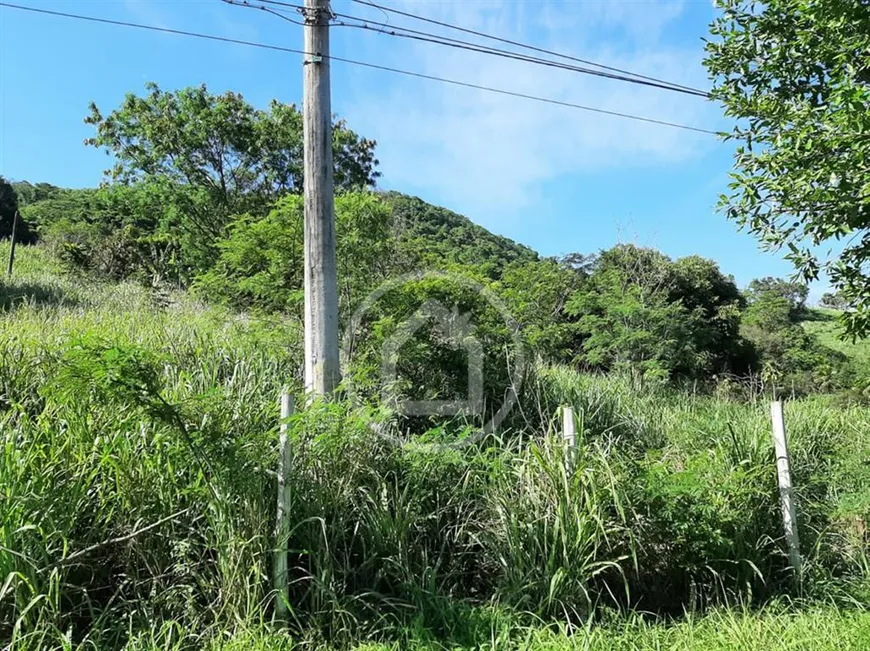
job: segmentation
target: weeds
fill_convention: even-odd
[[[361,639],[397,641],[395,648],[586,648],[767,648],[780,638],[788,648],[813,648],[812,639],[831,640],[831,648],[863,648],[870,636],[867,616],[858,611],[766,609],[758,616],[719,607],[755,607],[792,591],[782,541],[772,446],[765,407],[642,386],[617,377],[583,376],[567,368],[543,369],[530,378],[510,430],[459,449],[396,443],[372,430],[379,416],[343,403],[319,404],[294,416],[289,426],[293,452],[290,625],[283,633],[270,622],[276,450],[277,396],[282,385],[299,390],[299,337],[294,328],[232,315],[178,295],[156,306],[146,291],[131,285],[82,285],[32,261],[38,249],[21,256],[14,301],[0,311],[0,640],[11,649],[291,649],[295,640],[349,647]],[[870,516],[870,411],[814,398],[786,404],[806,572],[803,596],[853,608],[870,595],[870,565],[864,521]],[[557,407],[568,404],[577,411],[579,446],[566,451],[558,436]],[[631,609],[669,615],[708,612],[671,626],[624,613]],[[66,298],[60,302],[19,300],[17,291],[34,284]]]

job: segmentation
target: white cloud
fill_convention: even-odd
[[[646,166],[686,160],[715,145],[711,136],[422,80],[400,81],[384,74],[382,87],[359,90],[342,110],[357,130],[378,139],[385,185],[412,189],[437,188],[442,200],[491,224],[494,216],[512,212],[539,200],[545,183],[605,168]],[[560,3],[506,0],[478,2],[423,2],[403,3],[409,11],[629,70],[703,88],[706,84],[700,64],[700,45],[669,46],[663,36],[683,10],[680,2],[632,3]],[[716,111],[699,98],[427,44],[382,43],[384,36],[376,36],[381,49],[368,53],[371,61],[387,50],[391,65],[442,77],[672,122],[711,127]],[[415,23],[414,28],[439,29]],[[373,20],[383,20],[382,15],[371,13]]]

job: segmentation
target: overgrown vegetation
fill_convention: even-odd
[[[713,261],[693,256],[674,261],[657,251],[623,244],[604,251],[544,260],[527,248],[491,234],[464,217],[397,193],[372,193],[369,189],[377,177],[374,145],[338,122],[335,129],[335,159],[340,295],[345,324],[367,295],[387,280],[413,272],[440,271],[493,290],[521,324],[529,353],[548,362],[572,363],[589,370],[626,372],[646,381],[713,386],[725,382],[749,392],[778,395],[844,391],[861,400],[870,376],[862,359],[845,356],[799,324],[807,318],[805,286],[787,280],[759,279],[742,293]],[[6,204],[20,203],[26,221],[71,270],[100,278],[133,279],[152,287],[194,287],[207,300],[227,303],[235,308],[300,320],[302,292],[301,116],[296,108],[273,102],[267,111],[256,110],[236,94],[213,95],[204,86],[167,93],[150,83],[144,96],[128,95],[122,106],[105,116],[93,105],[86,120],[97,132],[89,142],[114,155],[117,164],[106,173],[109,183],[99,189],[69,190],[23,182],[5,186]],[[436,380],[422,388],[432,394],[450,395],[454,388]],[[383,340],[401,319],[378,325]],[[455,364],[444,371],[453,373],[464,360],[452,353]]]
[[[804,279],[815,280],[822,271],[829,276],[841,300],[850,308],[842,317],[850,334],[861,336],[870,334],[870,279],[867,262],[870,251],[870,174],[868,170],[866,138],[870,129],[870,64],[865,54],[870,48],[870,15],[864,2],[849,0],[717,0],[719,11],[712,25],[704,63],[713,81],[712,98],[722,103],[728,116],[737,122],[727,138],[737,141],[730,193],[722,195],[721,205],[725,213],[771,248],[787,248],[787,257]]]
[[[631,245],[546,259],[461,217],[402,194],[375,192],[374,144],[337,122],[335,131],[336,215],[341,321],[346,361],[343,397],[307,406],[286,423],[292,448],[289,622],[273,622],[272,568],[275,539],[276,398],[283,386],[300,395],[303,246],[300,112],[277,102],[259,111],[235,94],[211,95],[204,86],[167,93],[151,85],[107,115],[92,105],[93,145],[107,149],[117,162],[99,189],[74,190],[0,179],[0,236],[20,209],[23,242],[14,276],[0,284],[0,639],[9,649],[213,649],[372,645],[368,648],[767,648],[776,640],[797,648],[863,648],[870,642],[870,560],[865,522],[870,515],[870,357],[866,344],[844,342],[826,313],[807,307],[807,286],[784,279],[760,278],[742,291],[713,261],[694,256],[673,260],[657,250]],[[766,399],[788,397],[786,409],[805,566],[801,577],[792,576],[785,556]],[[465,400],[480,406],[452,418],[423,414],[398,417],[391,408],[399,396],[412,400]],[[578,418],[577,447],[566,449],[557,414],[570,405]],[[509,394],[519,401],[492,429],[480,430]],[[827,306],[851,307],[854,295],[826,296]],[[480,373],[481,396],[467,396],[472,373]]]
[[[402,447],[371,429],[379,414],[342,403],[316,406],[293,417],[291,637],[340,645],[367,638],[426,648],[438,645],[557,648],[586,638],[591,648],[693,639],[707,645],[737,634],[761,646],[769,633],[754,632],[747,616],[726,614],[673,629],[642,622],[609,624],[607,612],[631,608],[664,615],[703,611],[712,606],[759,604],[779,595],[822,597],[846,607],[868,599],[870,565],[861,522],[870,514],[866,458],[870,458],[870,415],[864,408],[835,406],[825,397],[790,402],[787,408],[806,568],[802,593],[795,592],[787,569],[765,403],[743,404],[631,381],[631,377],[583,375],[563,366],[532,373],[509,428],[459,450],[428,445],[446,434],[434,429]],[[276,394],[285,383],[299,391],[299,329],[267,316],[238,316],[178,292],[160,295],[133,283],[107,284],[64,274],[44,248],[24,248],[14,282],[3,284],[0,378],[3,506],[0,539],[2,637],[15,649],[84,648],[290,648],[290,638],[269,631],[276,438]],[[859,648],[867,636],[865,615],[826,611],[819,620],[772,610],[770,628],[807,641],[827,625],[842,643]],[[579,447],[569,455],[559,441],[557,407],[572,404],[579,418]],[[604,618],[590,629],[592,612]]]
[[[336,201],[340,302],[345,326],[367,296],[392,278],[434,272],[448,275],[438,283],[409,289],[417,301],[411,312],[428,299],[460,294],[463,282],[494,292],[519,325],[529,354],[550,362],[571,363],[589,370],[626,372],[646,381],[680,384],[690,382],[710,387],[724,382],[754,394],[783,395],[846,391],[859,400],[869,387],[866,356],[841,354],[840,345],[818,339],[812,327],[801,327],[813,314],[804,308],[805,286],[783,280],[762,279],[742,293],[714,262],[694,256],[674,261],[652,249],[623,244],[595,255],[574,254],[563,259],[545,259],[498,237],[480,238],[469,220],[396,193],[344,193]],[[134,280],[157,290],[183,289],[178,272],[177,241],[172,234],[131,215],[151,214],[137,202],[146,195],[126,186],[111,186],[95,191],[58,190],[53,198],[25,205],[24,214],[37,225],[42,239],[72,273],[91,277]],[[216,253],[188,284],[205,300],[301,323],[302,293],[302,197],[287,195],[264,216],[248,213],[228,219],[225,236],[211,243]],[[380,323],[381,340],[390,335],[407,314],[391,301],[391,320]],[[484,339],[495,324],[476,314],[477,337]],[[434,384],[425,388],[432,394],[450,394],[450,387]],[[118,218],[116,210],[132,210],[129,217]]]

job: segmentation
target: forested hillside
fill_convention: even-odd
[[[489,277],[498,278],[507,266],[516,262],[531,262],[538,259],[538,255],[529,248],[492,233],[463,216],[442,208],[431,205],[420,199],[389,191],[384,197],[392,208],[394,228],[398,238],[410,249],[416,251],[422,264],[431,266],[459,264],[473,266]]]
[[[448,272],[491,288],[504,299],[533,355],[598,371],[623,370],[650,381],[703,383],[739,391],[801,395],[814,392],[840,392],[859,400],[870,385],[869,343],[843,341],[836,310],[823,312],[806,306],[807,287],[784,279],[760,278],[742,290],[712,261],[693,256],[674,261],[656,250],[623,244],[606,251],[570,254],[560,259],[542,258],[530,249],[493,234],[463,216],[396,192],[349,191],[336,198],[340,298],[344,323],[366,296],[391,278],[422,270]],[[67,190],[41,183],[14,182],[22,214],[33,232],[73,273],[117,280],[134,279],[156,289],[188,287],[206,300],[256,312],[284,313],[294,321],[302,318],[302,204],[298,195],[288,194],[267,209],[228,217],[221,235],[207,235],[161,204],[166,192],[146,184],[112,185],[98,189]],[[441,288],[405,286],[407,310],[420,291],[459,297],[455,282],[442,277]],[[486,320],[468,298],[458,304]],[[508,336],[488,330],[492,345]]]

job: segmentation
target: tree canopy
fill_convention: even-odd
[[[737,124],[727,138],[738,142],[730,192],[720,200],[726,214],[770,246],[788,248],[788,257],[805,280],[814,280],[824,271],[852,309],[843,314],[849,333],[856,337],[870,333],[870,168],[867,163],[870,152],[870,11],[865,0],[717,0],[722,13],[712,23],[705,64],[714,80],[712,97],[724,105],[726,115],[737,119]],[[820,249],[834,245],[840,255],[824,256]]]
[[[714,262],[695,256],[674,261],[656,250],[629,245],[619,245],[601,253],[588,280],[571,298],[566,310],[577,319],[579,332],[583,335],[581,361],[594,368],[628,370],[649,378],[667,379],[673,377],[700,378],[727,371],[734,372],[744,370],[747,365],[738,335],[741,296],[732,278],[724,276]]]
[[[295,195],[288,195],[277,202],[275,208],[263,219],[246,214],[236,218],[230,228],[229,235],[218,243],[219,256],[213,268],[199,277],[197,287],[200,294],[214,301],[224,301],[238,308],[288,312],[302,319],[304,249],[303,199]],[[395,244],[390,235],[391,215],[388,205],[371,193],[346,193],[336,198],[335,208],[339,294],[342,311],[346,314],[354,303],[385,279],[392,266]]]
[[[85,121],[97,131],[86,143],[104,149],[113,156],[114,165],[105,172],[112,182],[127,185],[148,185],[150,194],[160,194],[166,210],[157,218],[165,229],[179,231],[184,237],[190,263],[201,268],[213,254],[213,244],[224,235],[233,215],[248,213],[263,216],[281,195],[302,192],[303,120],[298,108],[272,100],[267,110],[256,109],[237,93],[212,94],[205,85],[168,92],[149,82],[144,96],[128,94],[120,107],[105,115],[93,102]],[[339,120],[334,126],[335,185],[338,192],[374,185],[377,175],[373,141],[358,136]]]
[[[19,199],[13,184],[6,180],[4,177],[0,176],[0,239],[10,237],[13,229],[15,214],[19,209]],[[27,221],[19,213],[19,219],[18,230],[16,234],[17,239],[20,243],[27,244],[35,241],[36,237]]]

